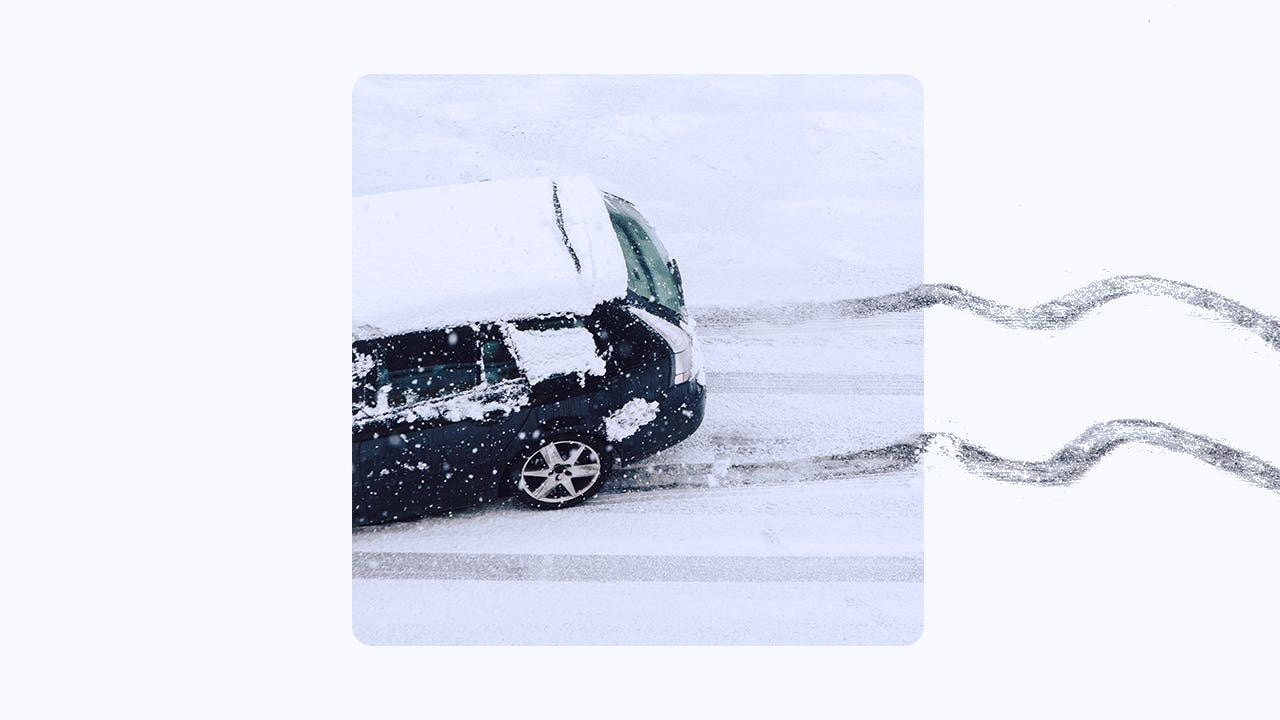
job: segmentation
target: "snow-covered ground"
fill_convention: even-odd
[[[509,503],[354,534],[353,625],[358,638],[371,644],[905,644],[919,638],[923,621],[923,514],[920,469],[876,474],[832,456],[906,441],[923,431],[923,319],[917,313],[856,320],[718,325],[700,329],[709,392],[705,421],[693,438],[622,473],[595,499],[570,511],[539,513]],[[922,97],[917,83],[901,77],[653,78],[370,78],[358,82],[354,94],[354,195],[524,175],[583,174],[637,204],[680,264],[691,307],[739,307],[864,296],[906,289],[922,281]]]

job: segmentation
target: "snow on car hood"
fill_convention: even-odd
[[[429,328],[557,314],[589,314],[598,303],[626,295],[626,265],[599,190],[585,176],[510,180],[409,190],[353,198],[353,338],[369,338]]]

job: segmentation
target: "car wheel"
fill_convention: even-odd
[[[568,435],[549,438],[540,446],[528,452],[517,469],[515,494],[524,503],[538,509],[554,509],[574,506],[581,503],[596,493],[602,485],[611,467],[611,458],[603,450],[603,443],[585,436]]]

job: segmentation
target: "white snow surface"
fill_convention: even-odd
[[[374,337],[422,329],[566,313],[589,314],[598,303],[626,293],[625,263],[598,188],[586,177],[520,179],[416,189],[353,197],[353,336]],[[553,181],[564,230],[557,221]]]
[[[367,76],[354,86],[353,183],[355,195],[512,177],[581,175],[636,204],[680,266],[689,304],[734,306],[869,296],[903,290],[923,280],[923,94],[915,80],[900,76]]]
[[[646,401],[642,398],[635,398],[625,404],[617,410],[605,417],[604,422],[606,430],[606,435],[609,440],[618,441],[631,436],[641,427],[657,418],[659,403]]]
[[[554,376],[578,373],[580,377],[586,374],[603,375],[605,371],[605,361],[598,356],[592,334],[584,327],[535,331],[522,331],[508,325],[503,330],[510,343],[516,362],[530,383],[536,383]]]

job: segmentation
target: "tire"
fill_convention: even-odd
[[[605,444],[592,437],[574,434],[547,437],[541,444],[525,452],[517,462],[514,493],[519,500],[533,508],[547,510],[571,507],[580,504],[598,492],[612,467],[612,458],[604,450]]]

